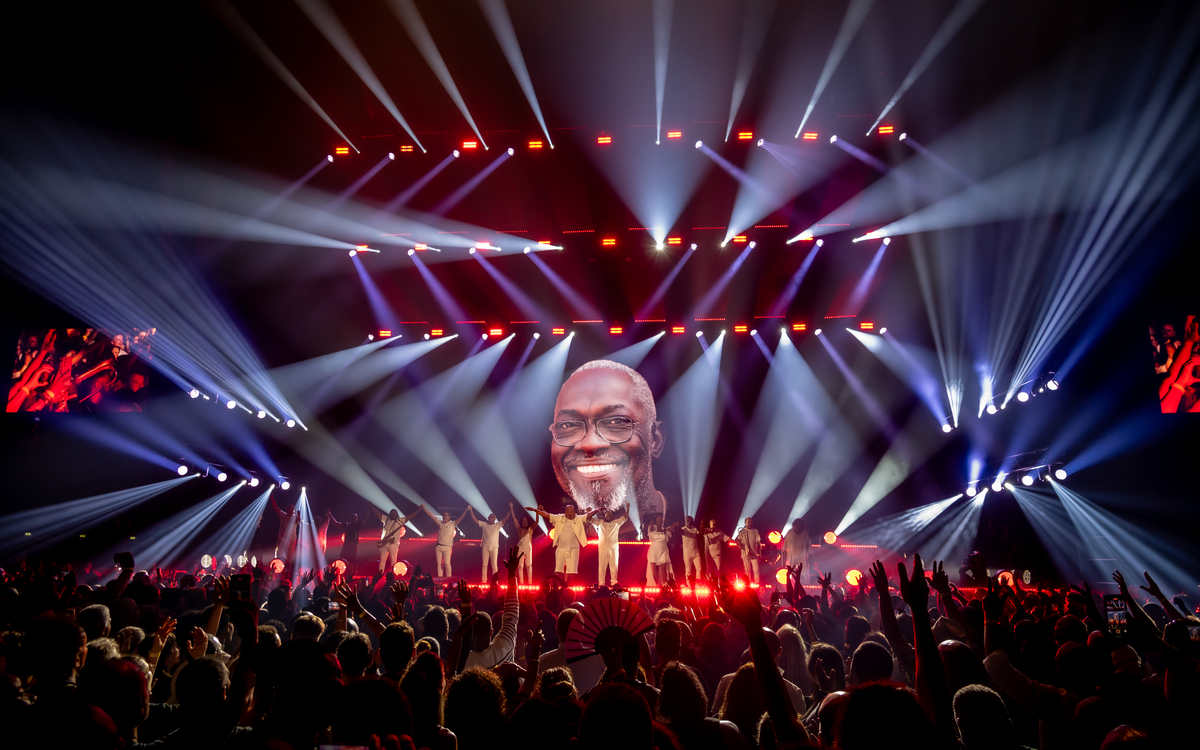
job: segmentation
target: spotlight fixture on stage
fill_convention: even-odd
[[[907,137],[907,132],[902,132],[904,133],[901,133],[898,139],[900,141],[904,141]]]
[[[888,328],[884,327],[879,329],[879,334],[882,335],[887,333],[887,329]]]
[[[788,572],[786,568],[779,568],[776,572],[775,577],[778,584],[786,586],[787,584],[787,578]]]
[[[1017,395],[1017,400],[1022,403],[1028,402],[1030,398],[1030,394],[1026,391],[1020,391]]]
[[[1021,477],[1021,481],[1022,485],[1027,486],[1032,486],[1034,482],[1035,476],[1033,472],[1027,473]]]
[[[834,531],[827,531],[823,536],[825,543],[831,545],[836,542],[838,537]]]
[[[513,156],[515,152],[513,148],[509,147],[511,148],[506,149],[509,156]]]
[[[396,562],[393,567],[393,573],[398,578],[403,578],[407,576],[410,569],[410,564],[406,561],[402,560]]]
[[[261,419],[265,418],[266,414],[265,410],[260,409],[256,414],[257,418]]]
[[[533,335],[533,337],[535,340],[540,339],[540,334],[539,332],[535,332]]]
[[[1045,388],[1054,391],[1058,390],[1059,386],[1058,380],[1052,379],[1047,381]]]
[[[222,557],[223,562],[228,566],[232,566],[233,560],[230,555],[227,554]]]
[[[863,575],[861,571],[857,569],[848,569],[845,574],[845,579],[848,584],[852,586],[857,586]]]
[[[992,490],[998,492],[1005,486],[1005,482],[1006,474],[1002,472],[996,476],[991,486]]]
[[[207,569],[212,567],[214,562],[214,558],[208,554],[203,554],[200,560],[200,564],[202,568]]]
[[[992,415],[996,414],[998,410],[994,403],[989,403],[986,408],[987,413]]]
[[[1068,475],[1065,469],[1060,467],[1054,471],[1054,476],[1057,480],[1062,481],[1066,479]]]
[[[345,560],[341,559],[336,559],[330,565],[339,575],[344,574],[347,568],[347,564]]]
[[[294,419],[288,419],[286,422],[286,426],[289,428],[293,428],[294,427],[296,423]]]
[[[250,560],[244,552],[237,556],[235,561],[238,568],[245,568]]]
[[[221,471],[217,473],[216,477],[219,482],[224,482],[228,479],[228,475],[225,471]]]
[[[226,407],[231,410],[237,407],[236,401],[235,401],[231,399],[226,402]]]
[[[703,142],[698,140],[695,144],[695,149],[699,149],[703,146]]]
[[[356,257],[358,253],[357,254],[357,249],[352,249],[348,251],[349,258],[350,257]]]
[[[188,392],[189,397],[194,399],[199,397],[200,393],[198,389],[194,388]]]
[[[283,478],[280,484],[280,489],[285,491],[291,488],[290,482],[285,478]]]
[[[186,465],[180,464],[176,471],[179,476],[184,476],[188,473],[189,469]]]
[[[249,487],[256,487],[259,485],[260,481],[256,476],[252,476],[249,482]]]
[[[822,333],[822,329],[819,328],[814,331],[814,333],[815,335],[820,336]]]
[[[759,147],[763,147],[766,140],[762,138],[758,139],[758,140],[756,145]]]
[[[268,569],[275,574],[282,573],[285,567],[285,564],[283,560],[278,558],[273,558],[268,565]]]
[[[972,497],[976,496],[977,492],[977,488],[975,483],[970,483],[966,489],[966,494],[968,497]]]
[[[771,544],[778,544],[782,540],[782,536],[779,531],[769,531],[767,537]]]
[[[388,155],[389,160],[395,160],[395,156],[394,152],[389,152]]]
[[[952,426],[948,423],[943,423],[942,428],[943,433],[949,433],[953,430]]]
[[[702,337],[703,333],[703,331],[697,331],[695,335],[698,338]]]
[[[749,333],[753,336],[757,335],[757,329],[752,329]]]
[[[834,136],[831,136],[830,141],[831,144],[835,144],[837,142],[838,138],[836,135],[832,135]]]

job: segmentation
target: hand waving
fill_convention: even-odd
[[[886,570],[883,564],[878,560],[873,563],[869,570],[871,576],[876,590],[882,594],[888,592],[889,585]]]
[[[517,577],[522,555],[518,547],[514,546],[509,549],[508,554],[503,563],[508,571],[508,577],[513,578]]]
[[[951,596],[951,590],[948,576],[944,570],[944,562],[934,561],[929,582],[929,586],[940,595],[947,598]]]
[[[914,556],[912,579],[908,578],[906,567],[903,562],[899,563],[898,570],[901,598],[914,611],[918,609],[923,610],[927,608],[929,587],[924,574],[924,567],[919,554]]]
[[[1147,571],[1145,571],[1144,576],[1149,586],[1138,586],[1151,596],[1157,599],[1161,599],[1165,598],[1160,588]]]

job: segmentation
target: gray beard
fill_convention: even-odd
[[[589,482],[586,490],[581,490],[574,482],[569,483],[570,493],[574,502],[580,509],[589,508],[603,510],[616,511],[623,508],[626,501],[632,490],[631,479],[626,472],[611,492],[602,492],[600,482]]]

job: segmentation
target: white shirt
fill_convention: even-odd
[[[398,544],[399,539],[404,536],[405,532],[403,519],[395,519],[385,518],[382,532],[381,539],[385,539],[394,534],[386,546]]]
[[[731,538],[721,530],[715,529],[705,533],[708,546],[718,552],[720,551],[722,545]]]
[[[737,539],[742,555],[747,557],[756,554],[761,540],[758,530],[753,528],[743,528],[738,534]]]
[[[793,565],[807,560],[811,546],[811,540],[807,531],[797,534],[794,529],[789,529],[784,538],[784,545],[788,563]]]
[[[612,521],[605,521],[597,515],[592,518],[590,523],[597,527],[598,539],[598,549],[608,551],[618,549],[620,528],[625,524],[625,517],[614,518]]]
[[[437,545],[442,546],[452,546],[454,542],[457,530],[457,523],[453,520],[449,521],[438,521]]]
[[[685,557],[691,557],[699,554],[699,530],[691,526],[686,526],[681,528],[682,549]],[[689,536],[691,534],[696,536]]]
[[[555,539],[554,546],[568,550],[581,548],[586,545],[586,538],[584,517],[578,514],[573,518],[569,519],[563,514],[550,514],[548,519],[555,528]]]
[[[482,546],[488,548],[494,548],[499,546],[499,537],[502,524],[499,520],[493,523],[483,522],[480,523],[482,538]]]

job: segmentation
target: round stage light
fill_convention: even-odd
[[[950,433],[952,430],[952,426],[948,423],[942,425],[942,431],[945,433]]]
[[[757,335],[757,329],[753,329],[750,331],[750,335],[755,336]]]
[[[1064,469],[1060,468],[1060,469],[1055,470],[1054,475],[1057,480],[1062,481],[1066,479],[1068,475]]]
[[[974,497],[977,493],[977,489],[975,484],[971,484],[966,488],[966,492],[965,494],[969,497]]]
[[[231,410],[235,408],[236,408],[237,405],[235,401],[231,399],[231,400],[227,401],[226,404],[227,408]]]
[[[473,255],[476,253],[476,249],[474,248],[470,248],[469,250],[469,254],[472,255]]]
[[[864,575],[862,573],[859,569],[851,569],[846,571],[845,578],[847,583],[853,586],[857,586]]]
[[[509,147],[506,153],[510,156],[514,155],[515,152],[513,148]]]
[[[459,150],[455,149],[456,150],[453,150],[452,154],[455,158],[459,158],[460,154]]]
[[[232,566],[233,560],[230,555],[227,554],[222,557],[224,562],[227,566]]]
[[[1032,486],[1034,482],[1034,475],[1030,473],[1025,475],[1021,477],[1021,483],[1025,486]]]
[[[664,249],[664,244],[661,242],[657,242],[655,246],[656,250],[660,251]]]
[[[294,419],[289,418],[285,423],[288,428],[292,428],[294,427],[296,423]]]
[[[703,144],[702,141],[697,140],[694,147],[698,149],[701,148]]]
[[[237,556],[235,561],[238,568],[242,568],[246,567],[247,563],[249,562],[249,558],[243,553]]]
[[[1051,379],[1046,384],[1046,388],[1053,391],[1057,390],[1059,388],[1059,384],[1057,380]]]
[[[1027,585],[1031,583],[1032,576],[1031,571],[1027,569],[1021,575],[1022,582]]]
[[[698,246],[696,243],[692,243],[690,246],[691,251],[692,250],[696,250]]]
[[[326,157],[328,162],[332,163],[333,161],[334,160],[332,155],[327,155],[327,157]]]
[[[248,483],[250,487],[255,487],[259,486],[260,480],[256,477],[252,476]]]
[[[833,144],[837,142],[838,138],[836,135],[832,135],[830,139],[830,143]]]
[[[413,256],[415,254],[415,250],[410,248],[407,252],[407,253],[409,256]]]
[[[285,491],[290,489],[290,482],[285,479],[279,485],[281,489]]]
[[[884,237],[882,243],[882,244],[886,245],[890,245],[891,239],[890,237]]]
[[[481,335],[482,340],[487,340],[488,338],[488,333],[487,335],[486,333]]]
[[[431,336],[429,333],[425,333],[427,334],[424,334],[424,340],[430,340]]]
[[[388,155],[389,160],[393,160],[395,159],[395,155],[393,152],[389,152]]]
[[[819,328],[814,331],[814,333],[815,335],[820,336],[822,333],[822,329]]]
[[[250,563],[251,567],[257,567],[258,563],[256,555],[252,555],[250,558]]]
[[[184,476],[188,473],[189,469],[186,465],[180,464],[176,471],[179,476]]]
[[[272,572],[277,574],[283,572],[285,565],[284,561],[278,558],[273,558],[268,565],[268,569]]]
[[[767,536],[770,543],[774,544],[778,544],[782,540],[782,536],[779,531],[770,531]]]
[[[1030,397],[1029,393],[1025,391],[1022,391],[1017,394],[1017,401],[1024,403],[1029,401]]]
[[[993,415],[997,413],[997,408],[993,403],[989,403],[986,408],[987,413]]]
[[[257,418],[261,419],[265,418],[266,414],[265,410],[260,409],[256,414]]]
[[[393,572],[396,577],[401,578],[405,577],[408,575],[410,568],[410,564],[406,561],[402,560],[396,562],[393,567]]]
[[[339,575],[344,574],[347,568],[347,564],[345,560],[341,559],[335,559],[331,565]]]
[[[886,333],[887,332],[887,328],[886,327],[879,329],[879,334],[881,335]]]
[[[837,537],[836,533],[832,531],[827,531],[823,536],[825,543],[832,545],[837,541]]]
[[[781,568],[776,571],[775,578],[778,584],[785,586],[787,585],[787,580],[788,572],[786,568]]]
[[[761,147],[765,144],[765,139],[761,138],[757,140],[757,146]]]
[[[536,332],[533,334],[533,338],[536,340],[540,339],[540,333]]]
[[[696,337],[699,338],[703,335],[703,332],[701,331],[697,331],[696,333]]]
[[[203,554],[200,560],[201,567],[207,569],[212,567],[213,563],[213,557],[207,554]]]
[[[225,471],[220,471],[216,476],[216,477],[219,482],[224,482],[228,479],[228,475]]]
[[[903,141],[907,138],[907,133],[905,132],[906,133],[901,133],[898,139],[899,141]]]
[[[357,249],[351,249],[348,253],[349,257],[355,257],[357,254]]]
[[[530,247],[525,247],[523,250],[524,255],[525,254],[529,254],[531,252],[531,248]]]
[[[188,392],[189,397],[194,399],[199,397],[200,393],[198,389],[193,388]]]

